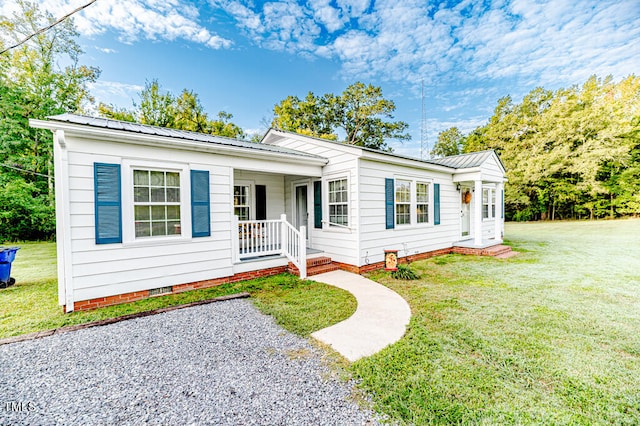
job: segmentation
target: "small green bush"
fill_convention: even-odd
[[[420,278],[418,274],[408,265],[403,264],[399,264],[396,271],[391,274],[394,279],[403,280],[416,280]]]
[[[19,178],[9,179],[3,176],[0,180],[0,241],[12,241],[27,240],[31,241],[52,239],[55,233],[55,210],[47,198],[46,194],[41,194],[34,184]]]

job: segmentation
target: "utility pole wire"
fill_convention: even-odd
[[[18,171],[35,175],[48,178],[51,178],[51,176],[40,173],[22,168],[2,163],[0,163],[0,166],[4,167]]]
[[[98,0],[91,0],[90,2],[77,8],[71,12],[65,15],[49,25],[38,30],[17,43],[1,51],[0,55],[25,43],[35,36],[47,31],[59,24],[74,14],[84,9],[97,1]]]

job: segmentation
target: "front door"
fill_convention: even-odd
[[[461,187],[461,235],[463,239],[470,237],[470,227],[471,205],[470,198],[469,194],[471,194],[471,188],[467,187]]]
[[[295,224],[298,229],[302,226],[305,226],[306,230],[305,238],[308,240],[308,223],[307,192],[307,185],[305,184],[303,185],[299,185],[295,187],[295,216],[296,220]]]

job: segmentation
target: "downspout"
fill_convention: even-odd
[[[56,217],[57,258],[58,274],[58,291],[59,305],[64,305],[67,313],[74,311],[74,298],[72,270],[72,262],[70,218],[69,173],[68,153],[66,144],[65,135],[63,130],[56,130],[54,133],[54,162]]]

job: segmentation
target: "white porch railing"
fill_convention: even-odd
[[[237,216],[234,216],[235,225],[233,229],[238,229],[238,238],[235,250],[237,260],[277,254],[285,255],[299,270],[301,278],[306,278],[306,230],[303,225],[298,231],[286,220],[286,215],[282,214],[280,220],[239,221]]]
[[[280,220],[264,220],[260,221],[238,221],[238,259],[276,254],[280,254],[282,245],[281,233],[282,223]]]

